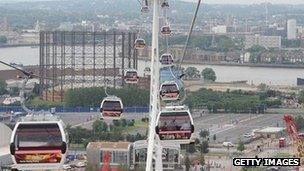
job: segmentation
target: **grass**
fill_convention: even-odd
[[[277,153],[275,156],[275,157],[280,158],[288,158],[293,157],[293,155],[288,153]]]
[[[31,99],[30,105],[35,106],[41,106],[50,107],[58,106],[62,106],[66,105],[62,102],[56,102],[41,100],[41,99],[37,97],[35,98],[32,100]]]
[[[78,149],[80,149],[87,148],[83,145],[85,144],[78,144],[70,143],[69,146],[69,148]]]

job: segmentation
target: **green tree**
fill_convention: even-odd
[[[200,76],[199,70],[197,68],[193,67],[189,67],[185,70],[184,74],[185,73],[186,78],[199,78]]]
[[[5,36],[0,36],[0,44],[4,44],[7,43],[7,37]]]
[[[260,57],[262,53],[266,51],[266,48],[262,46],[256,45],[253,46],[247,50],[250,52],[250,61],[251,63],[255,63],[260,61]]]
[[[104,132],[108,131],[108,127],[107,123],[103,122],[105,121],[100,120],[96,120],[95,122],[94,120],[93,126],[92,126],[94,131],[97,132]]]
[[[204,155],[201,155],[200,158],[200,163],[203,167],[205,164],[205,159]]]
[[[301,115],[297,115],[294,119],[295,120],[295,124],[298,130],[302,130],[304,127],[304,119]]]
[[[0,79],[0,95],[2,95],[6,93],[7,93],[6,87],[7,89],[7,84],[5,80]]]
[[[209,146],[209,145],[208,141],[204,140],[204,142],[203,140],[199,146],[199,150],[201,154],[202,155],[209,152],[209,148],[208,150]]]
[[[245,150],[245,146],[243,142],[241,140],[238,142],[237,149],[238,151],[243,152]]]
[[[209,131],[206,129],[202,129],[204,130],[201,130],[199,134],[201,138],[206,139],[209,135]]]
[[[298,102],[302,104],[304,103],[304,91],[303,90],[299,92],[298,98]]]
[[[201,75],[203,76],[204,80],[213,81],[217,80],[216,79],[216,75],[213,69],[211,68],[206,68],[202,71]]]
[[[185,159],[185,163],[186,171],[189,171],[190,170],[191,162],[188,155],[186,155]]]
[[[216,141],[216,134],[214,134],[213,137],[213,141]]]
[[[17,96],[19,93],[19,88],[17,87],[12,87],[10,92],[8,93],[12,96]]]

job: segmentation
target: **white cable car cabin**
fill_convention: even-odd
[[[139,38],[138,37],[135,41],[134,45],[135,49],[140,50],[145,48],[146,44],[144,39]]]
[[[162,55],[160,61],[160,62],[162,66],[167,67],[172,66],[174,62],[172,55],[168,53],[166,53]]]
[[[161,100],[166,101],[173,100],[177,100],[179,99],[180,91],[178,84],[174,81],[166,81],[162,83],[160,89],[160,94]]]
[[[141,12],[144,13],[148,13],[149,11],[149,7],[147,5],[143,5],[141,8]]]
[[[124,79],[125,83],[130,84],[134,84],[138,83],[139,79],[139,77],[137,71],[133,69],[128,69],[130,70],[126,70],[125,73]]]
[[[171,30],[170,26],[168,24],[167,26],[163,26],[161,29],[161,34],[165,36],[170,36],[172,31]]]
[[[17,122],[13,130],[10,142],[10,151],[14,164],[14,168],[20,170],[47,170],[60,169],[65,162],[68,148],[68,140],[64,124],[61,120],[53,120],[54,117],[49,115],[51,119],[45,119],[46,115],[42,116],[44,119],[40,120],[33,120],[38,116],[34,115],[27,115],[19,122]]]
[[[146,67],[144,70],[144,75],[146,76],[151,75],[151,71],[150,67]]]
[[[100,109],[101,117],[105,119],[108,118],[118,119],[122,116],[123,112],[123,105],[122,101],[119,97],[113,96],[107,96],[109,97],[105,97],[101,103]]]
[[[186,106],[168,106],[164,108],[160,111],[160,112],[157,119],[156,133],[157,133],[161,141],[171,141],[175,143],[185,144],[189,144],[194,131],[193,119],[189,110]]]

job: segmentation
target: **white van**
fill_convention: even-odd
[[[234,147],[235,145],[231,142],[223,142],[223,146],[226,147]]]

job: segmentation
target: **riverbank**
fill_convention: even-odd
[[[19,47],[25,47],[38,48],[39,46],[39,44],[2,44],[1,43],[0,48],[4,48]]]
[[[304,64],[280,64],[262,63],[244,63],[226,62],[209,62],[199,61],[189,60],[185,60],[183,63],[183,64],[188,65],[196,65],[198,64],[203,65],[207,65],[224,66],[228,66],[249,67],[253,67],[270,68],[293,68],[297,69],[302,68],[300,69],[304,68]],[[139,57],[139,60],[147,60],[147,58]]]

